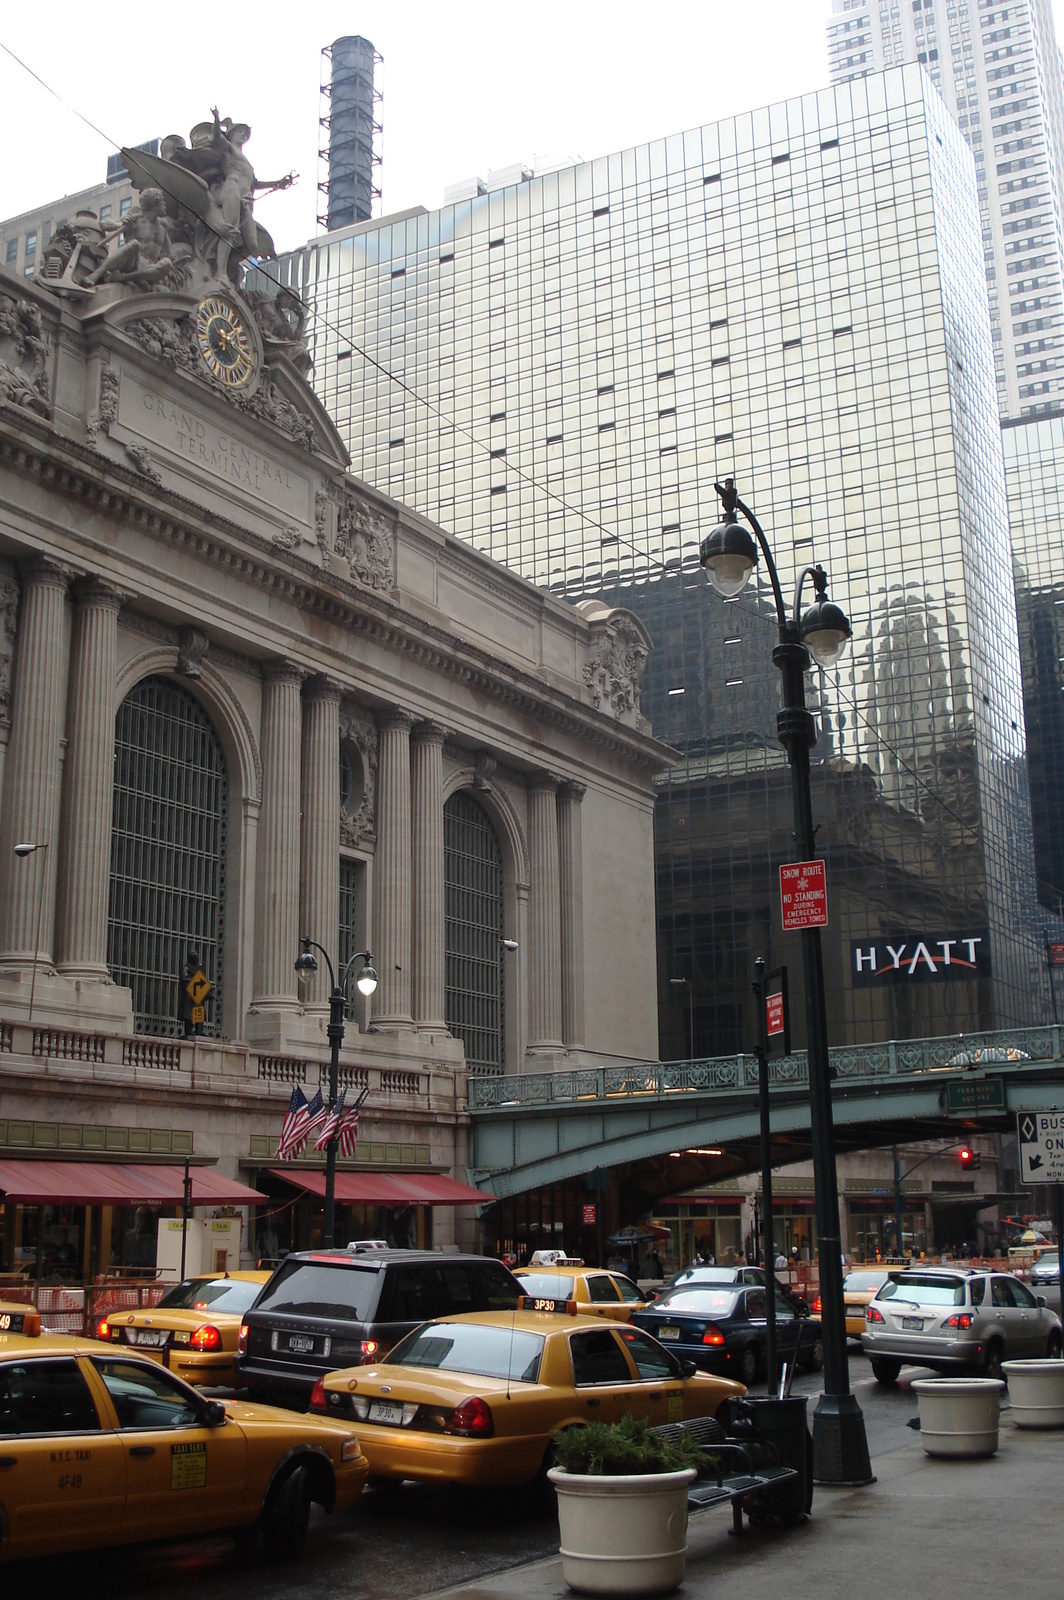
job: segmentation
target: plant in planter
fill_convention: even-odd
[[[627,1416],[614,1424],[592,1423],[553,1435],[555,1465],[548,1474],[557,1491],[564,1579],[569,1587],[586,1594],[648,1596],[668,1593],[682,1581],[685,1570],[688,1486],[701,1469],[715,1465],[715,1459],[687,1438],[667,1442],[650,1430],[646,1422]]]

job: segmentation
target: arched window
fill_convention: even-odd
[[[204,972],[215,985],[206,1008],[205,1032],[214,1035],[221,1033],[226,840],[228,801],[227,769],[220,741],[204,709],[187,688],[158,675],[141,680],[122,703],[117,714],[107,961],[116,983],[131,988],[136,1031],[155,1035],[178,1036],[184,1031],[177,1015],[179,974],[190,946],[198,951]]]
[[[446,1019],[450,1031],[464,1042],[467,1065],[475,1073],[500,1073],[504,1065],[503,992],[502,976],[503,880],[501,852],[493,827],[479,804],[467,792],[458,792],[444,806],[444,848],[446,916]]]

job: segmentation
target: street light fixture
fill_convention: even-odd
[[[371,963],[371,952],[367,950],[355,952],[348,960],[338,983],[333,965],[324,947],[307,936],[302,936],[303,949],[294,964],[297,974],[312,974],[318,970],[318,962],[312,951],[317,948],[325,960],[331,983],[329,1020],[326,1031],[330,1044],[330,1072],[329,1081],[330,1105],[335,1106],[338,1094],[339,1051],[345,1034],[346,986],[356,962],[363,961],[355,984],[362,995],[368,997],[375,992],[379,979]],[[327,1146],[323,1239],[325,1248],[333,1248],[335,1228],[335,1191],[336,1141],[334,1137]]]
[[[43,868],[39,874],[37,920],[34,952],[31,981],[31,989],[27,1021],[32,1022],[36,978],[42,921],[45,876]],[[16,857],[23,859],[39,851],[47,850],[48,846],[47,842],[23,842],[14,844],[13,850]]]
[[[822,566],[804,566],[798,574],[792,615],[788,618],[777,571],[767,539],[756,517],[739,498],[733,477],[715,485],[722,504],[723,520],[700,544],[700,560],[716,590],[730,600],[738,595],[758,563],[758,545],[764,556],[777,613],[778,639],[772,658],[782,674],[782,708],[777,717],[777,734],[791,765],[797,858],[808,861],[816,852],[811,804],[809,751],[817,740],[814,718],[805,706],[804,673],[809,669],[811,656],[827,668],[838,663],[853,634],[843,610],[827,597],[827,576]],[[842,1277],[838,1190],[831,1099],[823,961],[819,927],[801,931],[806,1002],[807,1048],[824,1350],[824,1388],[813,1417],[814,1478],[825,1484],[862,1484],[873,1480],[863,1417],[849,1384]],[[816,599],[803,615],[801,608],[802,590],[807,576],[812,578]],[[737,520],[741,512],[754,535]]]

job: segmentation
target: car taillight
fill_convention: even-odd
[[[452,1413],[445,1426],[444,1432],[467,1437],[488,1437],[493,1435],[494,1430],[492,1414],[487,1404],[480,1397],[471,1397],[465,1401]]]
[[[328,1412],[328,1404],[323,1379],[319,1378],[314,1385],[309,1402],[310,1410],[320,1412]]]
[[[100,1319],[97,1323],[95,1333],[97,1339],[105,1341],[109,1340],[111,1336],[111,1331],[109,1323],[106,1319]]]
[[[221,1347],[222,1342],[220,1332],[215,1325],[206,1324],[201,1326],[192,1333],[190,1343],[192,1348],[201,1352],[218,1351]]]
[[[243,1323],[240,1328],[238,1336],[237,1349],[239,1354],[243,1355],[247,1353],[247,1349],[249,1333],[249,1326]]]
[[[817,1294],[812,1303],[812,1313],[819,1316],[822,1312],[822,1298],[820,1294]]]
[[[722,1332],[716,1326],[710,1325],[705,1330],[702,1337],[702,1344],[721,1348],[725,1343],[725,1338]]]
[[[881,1323],[885,1320],[882,1314],[872,1305],[866,1306],[865,1317],[867,1322],[876,1322]]]
[[[375,1360],[383,1357],[386,1352],[386,1347],[376,1340],[370,1339],[361,1341],[360,1349],[362,1364],[371,1363]]]
[[[966,1313],[957,1313],[949,1317],[943,1325],[948,1328],[956,1328],[962,1330],[966,1330],[971,1328],[975,1320],[973,1314],[965,1312]]]

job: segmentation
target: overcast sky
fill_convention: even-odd
[[[295,190],[260,201],[257,213],[282,250],[303,243],[315,230],[321,48],[340,34],[361,32],[383,56],[383,211],[442,204],[444,186],[492,168],[550,158],[587,159],[823,86],[828,78],[825,26],[832,0],[611,0],[546,0],[507,6],[496,0],[378,0],[341,4],[328,0],[160,6],[117,0],[104,7],[73,0],[32,1],[2,8],[0,40],[33,68],[68,105],[80,111],[108,135],[101,140],[0,51],[0,99],[5,156],[0,183],[0,216],[9,216],[103,180],[109,150],[170,132],[186,133],[217,102],[221,114],[252,125],[248,153],[260,178],[274,178],[293,168],[301,175]],[[1064,0],[1053,0],[1059,37],[1064,35]]]

